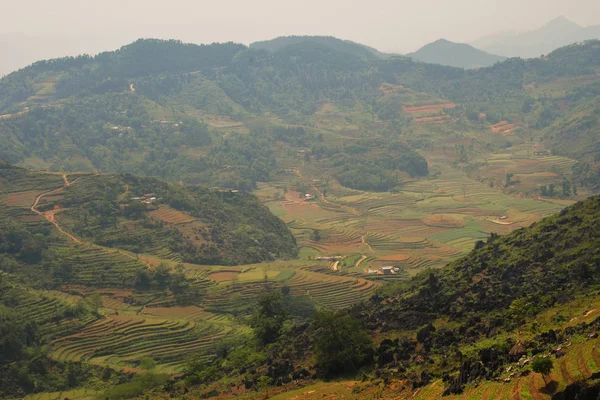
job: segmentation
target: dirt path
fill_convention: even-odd
[[[515,385],[512,392],[512,400],[521,400],[520,391],[520,379],[517,378],[515,382]]]
[[[594,362],[599,369],[600,367],[600,355],[597,349],[598,348],[594,348],[593,350],[592,348],[592,357],[594,361]]]
[[[71,234],[65,231],[59,226],[55,220],[54,216],[58,210],[54,210],[50,212],[46,213],[37,210],[36,208],[41,198],[48,195],[56,193],[63,190],[72,184],[68,182],[65,174],[63,174],[63,178],[65,181],[65,186],[49,191],[43,193],[37,196],[34,203],[31,207],[31,211],[43,217],[52,224],[56,227],[59,232],[68,237],[73,241],[79,244],[84,244],[84,242],[80,240]],[[81,178],[79,178],[72,182],[73,183],[77,182]]]
[[[319,195],[321,197],[321,201],[325,203],[337,206],[343,209],[345,209],[349,211],[353,214],[360,217],[361,215],[357,210],[351,207],[331,202],[325,198],[325,197],[321,191],[317,186],[313,184],[312,187]]]
[[[375,252],[371,246],[365,239],[365,235],[362,235],[361,238],[361,243],[365,245],[369,248],[370,252],[374,254]]]
[[[581,350],[577,352],[577,362],[579,370],[583,375],[587,378],[591,376],[592,372],[585,362],[584,357]]]
[[[355,265],[355,267],[357,267],[358,268],[363,261],[368,257],[364,255],[362,255],[360,259],[359,259]]]

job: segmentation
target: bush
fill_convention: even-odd
[[[314,332],[315,342],[313,351],[318,365],[319,371],[323,376],[329,377],[353,373],[362,367],[372,363],[374,356],[374,345],[366,332],[361,329],[358,321],[348,316],[343,316],[328,312],[318,312],[311,327]]]

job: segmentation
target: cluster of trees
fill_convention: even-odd
[[[559,196],[567,198],[573,195],[577,195],[577,189],[576,184],[572,183],[567,179],[563,179],[561,186],[561,190],[559,194],[555,184],[543,185],[540,188],[540,192],[542,196],[551,197],[557,197]]]
[[[364,144],[358,144],[346,146],[339,152],[330,157],[330,163],[338,169],[334,176],[344,186],[360,190],[383,191],[390,190],[401,185],[407,174],[413,177],[428,176],[428,165],[426,160],[409,146],[398,142],[394,142],[385,146],[388,151],[384,155],[368,153],[371,146]]]
[[[252,328],[252,337],[223,342],[219,346],[216,359],[208,361],[192,357],[186,368],[186,379],[189,384],[208,384],[218,380],[227,375],[241,374],[246,387],[267,390],[270,384],[284,384],[296,379],[310,376],[305,357],[307,348],[314,354],[319,376],[328,378],[355,373],[364,367],[369,367],[375,361],[375,348],[367,333],[361,328],[359,322],[350,316],[312,309],[311,313],[305,314],[293,324],[293,318],[298,318],[299,314],[294,314],[295,306],[299,299],[284,292],[268,292],[259,297],[255,312],[250,316],[249,323]]]
[[[155,269],[149,270],[140,270],[135,279],[134,288],[141,290],[150,290],[154,289],[162,291],[169,289],[176,297],[185,294],[190,288],[190,282],[185,276],[183,264],[179,264],[172,268],[164,263],[160,263]]]

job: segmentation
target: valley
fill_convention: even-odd
[[[260,398],[269,389],[275,398],[440,398],[545,398],[600,371],[597,352],[598,286],[596,279],[598,158],[596,109],[600,86],[598,41],[569,46],[536,60],[509,59],[487,68],[468,70],[418,62],[337,39],[292,38],[248,47],[231,43],[196,46],[174,41],[140,40],[114,52],[41,62],[0,80],[0,239],[0,312],[7,330],[28,339],[2,366],[15,365],[25,370],[42,362],[41,372],[21,381],[0,381],[0,392],[31,399],[163,396]],[[555,361],[550,387],[522,361],[543,353]],[[344,353],[346,361],[323,359],[323,337],[357,347]],[[73,377],[76,368],[85,369],[80,382]],[[553,349],[569,347],[560,357]]]

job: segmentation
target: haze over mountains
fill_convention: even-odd
[[[529,31],[518,33],[501,33],[485,36],[470,43],[475,47],[490,53],[508,57],[514,57],[531,58],[546,54],[560,47],[570,44],[587,40],[600,38],[600,25],[584,27],[577,24],[562,16],[549,22],[540,28]]]
[[[527,58],[538,57],[565,45],[590,39],[600,38],[600,25],[583,27],[563,17],[558,17],[538,29],[522,32],[507,32],[488,35],[468,43],[463,43],[442,39],[427,44],[408,55],[419,61],[469,69],[490,66],[506,57],[518,57]],[[46,34],[0,33],[0,52],[3,56],[0,62],[0,76],[8,74],[39,60],[86,54],[94,55],[102,51],[108,51],[118,47],[124,43],[132,41],[143,35],[136,35],[131,32],[121,36],[117,31],[111,33],[67,35],[50,33]],[[355,54],[372,55],[380,58],[404,52],[391,51],[380,51],[381,46],[367,46],[358,41],[336,39],[331,35],[294,36],[278,36],[275,39],[253,42],[250,47],[266,49],[272,51],[290,44],[308,39],[325,41],[338,40],[338,45],[348,49],[353,46]],[[391,48],[403,48],[405,44],[401,37],[399,45]],[[208,40],[188,40],[186,42],[208,42]],[[441,36],[452,35],[441,30]],[[163,38],[172,38],[177,36],[169,36]],[[233,42],[244,42],[242,39]]]

